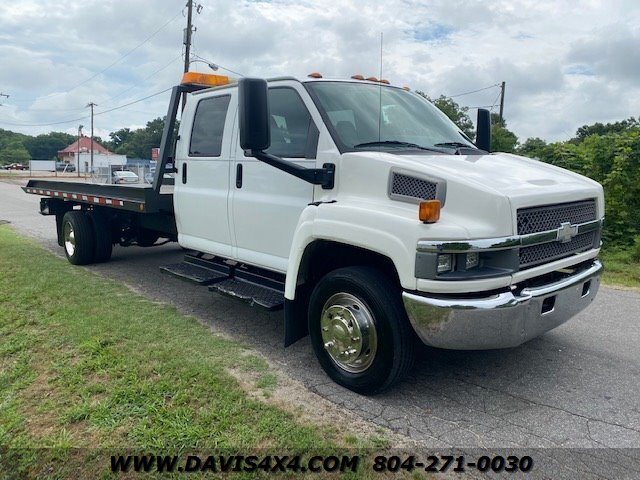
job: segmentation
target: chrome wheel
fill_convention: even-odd
[[[76,248],[75,232],[71,222],[65,222],[63,230],[64,247],[68,256],[73,256]]]
[[[360,373],[369,368],[374,361],[377,348],[377,338],[374,317],[365,304],[356,297],[347,293],[337,293],[330,297],[324,305],[321,315],[320,324],[323,344],[326,351],[337,366],[350,373]]]

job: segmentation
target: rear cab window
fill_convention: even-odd
[[[194,157],[217,157],[221,156],[224,127],[231,96],[229,95],[223,95],[204,99],[199,101],[194,118],[189,147],[189,156]]]

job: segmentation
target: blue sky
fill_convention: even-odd
[[[538,136],[549,141],[567,139],[583,124],[619,120],[640,114],[640,5],[636,0],[590,1],[511,0],[507,1],[414,0],[360,1],[253,1],[201,0],[202,13],[194,15],[193,53],[233,71],[253,76],[305,75],[315,70],[332,77],[348,77],[355,73],[378,75],[380,68],[380,34],[384,39],[382,54],[384,75],[394,84],[409,86],[433,96],[458,94],[489,87],[474,94],[456,96],[455,101],[469,107],[490,106],[497,110],[498,83],[506,81],[505,114],[508,125],[522,140]],[[167,89],[179,81],[183,67],[182,46],[185,0],[83,0],[26,0],[0,4],[0,92],[11,96],[0,98],[0,128],[34,134],[55,131],[77,132],[78,124],[88,125],[88,102],[96,102],[96,133],[104,137],[122,127],[136,128],[165,113],[169,94],[165,92],[122,109],[109,110]],[[205,62],[192,63],[192,70],[208,71]]]

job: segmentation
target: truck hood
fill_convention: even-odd
[[[602,188],[598,183],[578,174],[535,160],[504,153],[475,156],[453,155],[399,154],[391,152],[352,152],[344,154],[340,168],[338,202],[349,197],[349,201],[374,202],[377,209],[405,210],[408,217],[413,218],[415,214],[415,204],[388,197],[384,202],[379,202],[381,192],[389,191],[391,172],[442,181],[447,185],[441,217],[436,228],[428,228],[428,236],[434,239],[440,236],[451,238],[490,238],[512,235],[517,231],[517,212],[519,208],[562,203],[595,198],[600,218],[604,216],[604,202]]]
[[[499,153],[490,155],[472,156],[457,155],[445,156],[422,155],[396,156],[400,163],[404,163],[406,168],[427,172],[445,179],[448,185],[459,184],[476,189],[491,191],[495,194],[507,197],[515,208],[535,205],[557,203],[588,198],[596,198],[601,194],[602,188],[597,182],[576,173],[536,160],[505,153]]]

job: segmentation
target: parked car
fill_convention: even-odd
[[[75,172],[76,168],[75,169],[75,165],[69,163],[61,162],[56,162],[56,171],[63,172]]]
[[[28,170],[30,166],[18,163],[12,163],[8,165],[4,168],[11,170]]]
[[[130,171],[126,170],[119,170],[113,172],[112,177],[112,183],[116,184],[131,183],[138,183],[139,179],[138,175]]]

